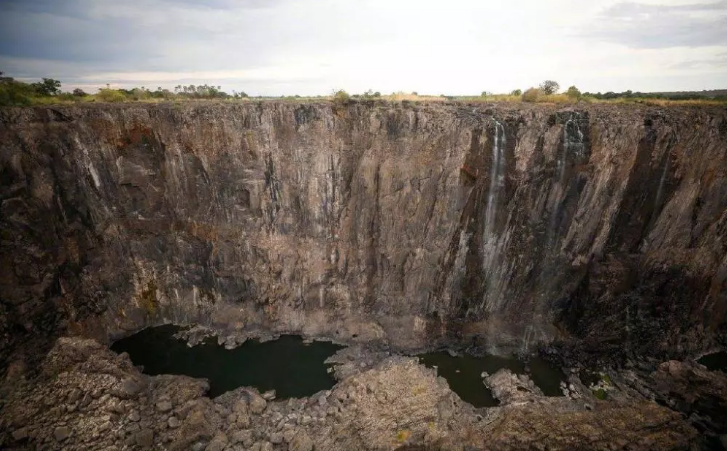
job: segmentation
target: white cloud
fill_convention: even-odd
[[[517,0],[496,5],[476,0],[427,1],[423,0],[367,0],[344,2],[334,0],[216,1],[203,4],[195,1],[139,0],[124,2],[78,0],[68,3],[47,2],[47,11],[24,7],[24,2],[13,0],[7,14],[0,14],[0,42],[13,42],[13,47],[0,43],[0,64],[8,73],[31,77],[53,76],[65,82],[64,86],[142,85],[171,87],[177,84],[209,83],[254,94],[322,94],[340,87],[356,93],[370,88],[384,93],[401,90],[441,94],[475,94],[484,90],[502,92],[535,85],[545,78],[557,79],[564,87],[574,83],[585,91],[709,89],[727,86],[727,69],[703,62],[716,60],[727,48],[719,28],[700,28],[699,24],[712,23],[725,0],[713,8],[696,1],[645,0],[637,4],[605,0],[586,2],[571,0]],[[32,24],[31,29],[7,23],[12,19],[14,23]]]

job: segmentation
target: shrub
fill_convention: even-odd
[[[131,98],[136,101],[146,99],[150,97],[150,93],[147,91],[142,87],[143,88],[133,88],[131,91]]]
[[[122,102],[126,100],[126,96],[122,92],[118,90],[111,89],[105,88],[107,89],[100,89],[96,97],[103,102],[109,102],[113,103],[118,102]]]
[[[2,77],[0,80],[0,105],[5,106],[13,106],[30,105],[33,101],[33,97],[35,94],[34,88],[29,84],[17,81],[10,77]]]
[[[522,90],[520,89],[516,89],[512,91],[511,91],[510,95],[512,96],[516,96],[518,97],[522,95]]]
[[[556,81],[550,80],[546,80],[540,84],[540,90],[546,95],[551,95],[557,93],[560,87],[558,83]]]
[[[83,97],[87,95],[87,93],[86,92],[79,88],[75,88],[72,92],[73,96],[79,97]]]
[[[576,100],[580,99],[582,95],[579,89],[575,86],[572,86],[567,89],[566,94],[569,98]]]
[[[538,99],[540,95],[540,90],[536,88],[529,88],[529,89],[525,91],[522,95],[522,101],[525,102],[533,103],[537,102]]]
[[[341,89],[341,90],[334,91],[333,96],[333,101],[337,103],[345,103],[349,101],[350,100],[350,96],[346,91]]]

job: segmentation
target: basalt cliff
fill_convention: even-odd
[[[97,105],[0,109],[0,447],[10,449],[159,449],[233,451],[553,449],[688,450],[727,448],[727,376],[693,361],[702,354],[725,348],[727,335],[727,109],[716,107],[649,107],[641,105],[557,105],[357,102],[303,103],[249,102]],[[293,333],[349,344],[336,357],[336,387],[306,399],[275,401],[246,386],[210,399],[205,381],[182,376],[142,374],[125,353],[116,356],[105,345],[148,326],[166,323],[193,325],[231,347],[247,336]],[[461,400],[434,371],[401,354],[443,347],[501,354],[542,352],[568,370],[563,398],[545,398],[526,378],[504,371],[482,376],[502,405],[477,409]],[[602,373],[599,391],[583,383],[578,375],[588,364]]]
[[[203,324],[225,333],[256,329],[329,337],[346,342],[382,342],[394,349],[416,349],[454,342],[473,344],[494,352],[528,351],[552,342],[570,342],[591,353],[689,357],[719,345],[725,337],[727,305],[727,110],[716,107],[659,107],[603,105],[554,106],[391,103],[306,104],[249,102],[20,108],[0,109],[0,337],[4,360],[23,343],[64,334],[109,340],[158,323]]]

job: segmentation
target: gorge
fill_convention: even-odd
[[[246,101],[0,108],[0,358],[5,376],[2,446],[17,449],[94,449],[158,447],[162,449],[419,449],[564,449],[684,449],[717,445],[727,431],[725,375],[694,362],[700,356],[725,349],[727,326],[727,111],[723,107],[580,104],[574,106],[365,101],[308,103]],[[255,391],[244,387],[210,399],[204,382],[182,376],[148,376],[108,350],[109,343],[149,327],[168,323],[195,326],[230,348],[257,336],[297,334],[345,345],[336,368],[337,385],[323,396],[265,403]],[[486,381],[503,406],[481,410],[462,402],[433,371],[404,356],[444,348],[507,356],[544,354],[566,368],[574,397],[541,397],[513,373],[490,374]],[[603,401],[577,380],[579,369],[599,367],[618,388]],[[40,422],[31,411],[58,394],[62,408]],[[98,387],[89,390],[87,406],[106,416],[81,412],[85,388]]]

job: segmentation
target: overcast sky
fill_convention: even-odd
[[[66,90],[78,86],[93,92],[107,83],[117,87],[144,86],[153,88],[206,83],[222,86],[227,91],[242,90],[251,95],[328,94],[336,87],[355,93],[371,89],[385,93],[400,91],[434,94],[478,94],[482,91],[506,92],[535,85],[545,79],[558,80],[563,88],[574,84],[584,91],[661,91],[727,88],[727,0],[639,0],[633,3],[614,0],[508,0],[496,3],[479,0],[124,0],[0,0],[0,70],[18,78],[59,78]]]

